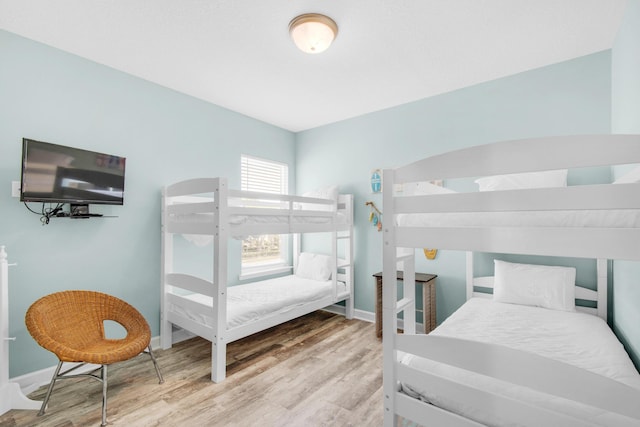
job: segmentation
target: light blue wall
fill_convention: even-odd
[[[612,53],[612,132],[617,133],[640,133],[640,0],[629,0],[623,24],[616,39]],[[613,298],[614,302],[613,323],[614,330],[625,346],[632,357],[636,366],[640,369],[640,265],[636,262],[614,261],[613,270],[614,275]]]
[[[325,184],[339,184],[342,192],[355,193],[356,237],[355,261],[356,283],[356,309],[374,311],[374,283],[371,276],[382,268],[381,234],[369,224],[366,201],[371,200],[382,208],[381,194],[370,194],[368,179],[371,169],[396,167],[424,157],[468,146],[502,140],[551,135],[610,132],[610,52],[606,51],[585,57],[512,76],[307,131],[298,134],[297,161],[298,187],[301,192]],[[437,315],[439,323],[465,301],[464,253],[440,250],[435,261],[427,261],[421,256],[417,270],[438,274],[437,301]],[[610,178],[609,167],[569,177],[574,182],[590,180],[607,182]],[[589,268],[596,270],[593,262]]]
[[[24,327],[24,314],[29,305],[39,297],[62,289],[91,289],[109,292],[128,301],[138,308],[149,321],[154,336],[159,335],[160,277],[160,192],[163,185],[182,179],[205,176],[228,176],[231,188],[239,188],[241,152],[281,161],[290,164],[291,188],[295,190],[295,135],[289,132],[15,35],[0,30],[0,244],[6,245],[11,261],[19,265],[10,269],[10,335],[18,338],[10,347],[10,377],[55,365],[55,358],[35,344]],[[125,206],[93,207],[93,211],[119,216],[114,218],[82,220],[54,219],[46,227],[16,199],[10,196],[10,180],[20,180],[21,137],[28,137],[127,157]],[[231,258],[231,279],[239,273],[239,257]]]
[[[155,336],[159,333],[160,236],[159,231],[160,188],[167,183],[195,176],[229,176],[232,188],[239,185],[239,154],[246,153],[290,163],[291,189],[296,184],[300,192],[330,184],[339,184],[342,191],[356,194],[356,308],[373,312],[374,292],[372,274],[381,270],[381,236],[369,223],[365,201],[372,200],[381,206],[381,196],[369,193],[368,178],[371,169],[395,167],[422,157],[472,145],[513,138],[582,133],[608,133],[611,128],[611,53],[607,51],[296,134],[291,133],[0,30],[0,119],[0,193],[0,244],[6,245],[12,261],[20,264],[10,270],[10,334],[19,338],[11,347],[11,377],[54,365],[55,359],[35,345],[24,328],[23,316],[28,306],[35,298],[61,289],[82,288],[105,290],[132,302],[149,320]],[[45,227],[15,199],[10,197],[10,181],[19,179],[20,140],[22,136],[127,156],[126,203],[121,207],[98,207],[93,210],[119,216],[114,219],[94,219],[85,221],[55,220]],[[422,260],[417,269],[438,274],[438,321],[442,320],[464,301],[464,254],[442,250],[435,261]],[[585,175],[575,174],[569,178],[575,182],[609,179],[609,170],[594,170]],[[236,258],[231,264],[232,276],[240,267]],[[637,337],[637,328],[628,330]]]

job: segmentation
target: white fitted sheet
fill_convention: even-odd
[[[540,308],[495,302],[489,299],[472,298],[430,334],[492,343],[530,352],[570,364],[616,380],[640,390],[640,376],[622,346],[604,321],[598,317],[583,313],[558,311]],[[422,370],[451,378],[463,383],[530,402],[606,426],[638,426],[637,422],[621,416],[517,386],[408,354],[400,354],[401,362]],[[401,388],[407,394],[490,426],[518,425],[499,418],[487,408],[463,408],[453,399],[444,398],[424,384],[405,384]]]
[[[640,210],[624,210],[570,210],[548,211],[502,212],[473,212],[398,214],[396,220],[399,227],[520,227],[588,227],[635,228],[640,227]]]
[[[306,303],[313,302],[332,295],[333,289],[332,281],[318,281],[299,277],[295,275],[290,275],[282,277],[228,287],[227,292],[227,328],[230,329],[242,325],[259,321],[275,314],[285,313]],[[174,310],[192,319],[210,326],[213,325],[213,318],[206,314],[187,311],[182,307],[174,306]],[[212,307],[212,298],[201,294],[190,294],[187,298]],[[338,295],[346,293],[346,284],[338,281]]]

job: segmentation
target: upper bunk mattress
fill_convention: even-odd
[[[640,210],[621,209],[619,210],[577,210],[506,212],[475,212],[453,213],[433,213],[401,214],[397,215],[397,225],[403,227],[599,227],[622,228],[640,228]]]
[[[640,390],[640,377],[624,349],[605,322],[599,317],[583,313],[552,310],[542,308],[495,302],[484,298],[472,298],[430,334],[497,344],[520,350],[527,351],[579,367],[615,380]],[[550,409],[593,422],[597,425],[614,426],[637,425],[637,421],[591,407],[476,374],[409,354],[400,354],[401,362],[421,370],[450,378],[459,382],[503,395],[530,402]],[[462,407],[453,399],[442,398],[437,392],[422,384],[402,384],[402,390],[409,395],[473,419],[484,424],[494,426],[517,425],[500,418],[488,408],[474,408]]]
[[[333,285],[331,280],[325,281],[318,281],[300,277],[295,275],[291,275],[272,279],[227,287],[227,328],[230,329],[242,325],[259,321],[273,315],[285,313],[304,304],[317,301],[332,295],[333,291]],[[203,314],[188,312],[179,307],[174,308],[193,319],[210,326],[214,323],[211,317]],[[212,307],[213,298],[200,294],[190,294],[187,298]],[[338,282],[338,295],[344,294],[347,290],[344,282]]]
[[[291,217],[284,215],[268,215],[266,211],[264,215],[257,214],[247,215],[234,214],[229,216],[228,223],[232,226],[255,224],[285,224],[289,222],[304,224],[324,224],[332,222],[339,224],[347,224],[347,216],[342,212],[337,212],[334,219],[334,215],[324,214],[317,215],[309,214],[301,215],[305,211],[292,211],[293,215]],[[197,214],[189,214],[171,215],[171,221],[179,222],[209,223],[213,221],[213,214],[199,213]]]
[[[334,215],[329,216],[301,215],[290,216],[276,215],[230,215],[228,220],[230,233],[234,239],[242,240],[247,238],[248,234],[242,230],[242,227],[251,226],[264,226],[263,232],[257,234],[271,234],[269,226],[286,225],[294,225],[298,226],[311,225],[322,225],[347,226],[349,222],[346,215],[342,212],[338,212]],[[214,218],[213,214],[197,213],[199,214],[189,214],[171,215],[170,220],[176,223],[195,223],[207,225],[213,224]],[[181,234],[186,240],[198,246],[205,246],[210,244],[214,241],[214,237],[209,234]]]
[[[337,224],[348,224],[348,219],[343,210],[334,211],[330,205],[318,205],[306,203],[295,203],[289,215],[275,215],[274,210],[288,210],[288,205],[281,202],[268,203],[259,207],[252,204],[244,205],[242,199],[229,198],[229,208],[249,208],[253,210],[251,214],[243,213],[231,213],[228,218],[228,223],[232,226],[260,224],[285,224],[290,222],[297,224],[324,224],[333,222]],[[179,223],[211,223],[214,219],[213,212],[200,212],[169,214],[170,220]],[[188,196],[181,196],[174,198],[173,204],[200,204],[209,203],[214,200],[206,197]]]

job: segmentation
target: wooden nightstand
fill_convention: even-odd
[[[415,273],[415,281],[416,285],[422,284],[423,290],[423,318],[424,334],[428,333],[436,327],[436,281],[437,275],[421,273]],[[375,312],[376,334],[378,338],[382,338],[382,271],[373,275],[376,280],[376,307]],[[398,281],[403,281],[403,271],[397,271],[397,277]]]

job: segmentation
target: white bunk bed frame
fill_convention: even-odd
[[[353,195],[339,195],[337,202],[325,199],[232,190],[228,189],[226,177],[192,179],[176,183],[163,188],[162,235],[162,260],[161,343],[164,350],[172,346],[172,324],[212,342],[211,380],[215,382],[224,381],[226,373],[226,345],[234,341],[341,301],[345,301],[345,316],[351,320],[354,311],[353,290]],[[333,294],[321,299],[266,318],[259,321],[227,328],[227,305],[226,292],[228,281],[228,239],[237,236],[269,234],[294,234],[294,266],[300,251],[299,233],[330,232],[331,236]],[[174,254],[173,237],[177,234],[184,234],[213,236],[213,282],[187,274],[174,272],[173,265]],[[261,223],[232,224],[229,220],[236,215],[286,217],[286,221]],[[187,299],[175,292],[177,289],[213,297],[213,307]],[[214,320],[212,325],[208,325],[171,309],[173,303]],[[297,221],[309,216],[323,219],[316,223]],[[346,293],[339,294],[337,281],[346,283]],[[338,255],[338,244],[343,242],[342,259]],[[242,201],[242,206],[235,205],[229,201]],[[193,202],[197,196],[200,202]]]
[[[596,307],[584,306],[576,306],[576,311],[583,312],[598,316],[606,322],[608,314],[608,297],[607,293],[608,273],[608,264],[607,259],[597,259],[596,264],[596,291],[576,284],[575,289],[575,299],[591,302]],[[474,253],[470,251],[466,253],[466,294],[467,300],[473,297],[480,298],[492,298],[492,293],[479,291],[475,288],[494,289],[494,276],[474,277]]]
[[[469,251],[592,258],[598,260],[598,292],[581,289],[575,297],[597,300],[597,314],[606,319],[606,269],[608,259],[640,260],[640,228],[564,227],[403,227],[396,224],[396,215],[403,213],[484,212],[549,210],[640,209],[640,184],[588,185],[522,190],[397,197],[393,190],[403,183],[571,168],[640,163],[640,135],[591,135],[552,137],[502,142],[472,147],[424,159],[397,169],[385,170],[383,177],[383,198],[385,213],[389,219],[385,224],[383,253],[384,423],[386,427],[396,426],[399,416],[424,425],[479,426],[475,421],[413,398],[399,391],[399,383],[412,379],[432,385],[440,393],[452,396],[460,402],[481,402],[514,419],[533,420],[540,425],[584,425],[584,422],[521,402],[455,383],[446,379],[415,370],[398,362],[398,352],[411,353],[422,357],[593,406],[640,420],[640,392],[623,384],[553,360],[496,345],[438,336],[415,336],[415,248],[427,247]],[[474,286],[491,286],[491,278],[473,278],[473,255],[467,255],[467,297],[475,296]],[[398,262],[404,266],[404,296],[399,301],[394,287]],[[404,312],[404,334],[397,334],[397,315]]]

